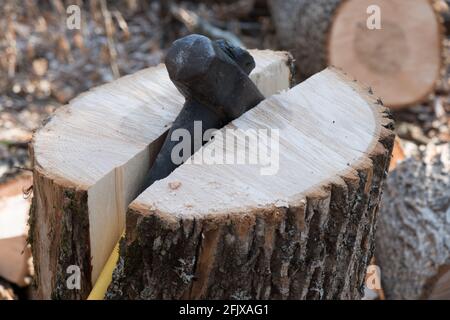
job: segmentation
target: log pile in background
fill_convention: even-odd
[[[416,157],[412,157],[399,164],[388,176],[382,202],[380,206],[380,219],[377,234],[377,247],[376,251],[377,261],[381,267],[381,274],[383,285],[387,298],[396,299],[450,299],[450,158],[450,144],[436,145],[430,144]]]
[[[1,185],[0,190],[0,277],[18,286],[22,287],[29,284],[33,273],[30,248],[27,244],[27,236],[28,230],[27,226],[28,214],[30,206],[30,200],[25,198],[24,191],[30,187],[32,178],[28,175]]]

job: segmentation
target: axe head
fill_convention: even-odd
[[[235,118],[245,112],[245,106],[235,103],[246,90],[251,97],[255,89],[247,90],[252,84],[248,76],[255,66],[255,62],[252,56],[245,50],[231,45],[224,40],[212,41],[204,36],[193,34],[175,41],[168,52],[165,61],[170,78],[177,88],[186,98],[195,100],[205,105],[216,108],[218,113],[223,113],[230,118]]]

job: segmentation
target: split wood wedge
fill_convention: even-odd
[[[33,201],[31,210],[29,239],[32,245],[35,270],[36,298],[82,299],[86,298],[125,227],[125,214],[128,204],[137,197],[145,176],[161,146],[166,133],[183,106],[184,99],[169,79],[165,65],[153,67],[94,89],[74,99],[67,106],[61,107],[33,137],[31,148],[34,170]],[[250,76],[262,93],[267,97],[282,90],[288,89],[291,81],[291,58],[287,53],[281,52],[251,50],[257,66]],[[77,269],[81,280],[79,289],[68,285],[69,276],[76,275]]]
[[[154,183],[130,204],[126,217],[126,235],[121,244],[119,261],[106,297],[110,299],[360,299],[366,270],[374,249],[374,236],[382,184],[388,167],[394,139],[393,124],[388,111],[381,102],[351,79],[334,69],[326,69],[288,91],[268,98],[216,133],[212,140],[166,178]],[[270,153],[269,161],[252,163],[243,159],[258,159]],[[257,143],[258,149],[251,148]]]

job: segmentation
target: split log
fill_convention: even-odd
[[[149,169],[172,122],[182,108],[184,98],[170,81],[165,67],[160,65],[96,88],[74,99],[66,106],[59,108],[49,121],[34,135],[31,147],[34,171],[33,201],[30,218],[30,241],[32,246],[36,275],[36,298],[54,298],[75,299],[86,298],[125,227],[125,214],[128,204],[135,199],[142,186],[145,174]],[[281,90],[289,88],[291,79],[291,58],[287,53],[268,51],[251,51],[256,61],[256,67],[250,76],[264,95],[269,96]],[[67,288],[66,281],[71,274],[67,268],[72,265],[80,267],[81,288],[77,290]]]
[[[380,221],[377,233],[377,247],[376,251],[377,261],[380,265],[382,282],[387,298],[396,299],[450,299],[450,148],[450,144],[438,146],[431,144],[417,157],[409,158],[400,163],[388,176],[382,202],[380,206]]]
[[[298,65],[300,78],[304,79],[322,70],[328,65],[336,66],[374,89],[375,93],[381,97],[386,105],[392,108],[399,108],[411,105],[427,98],[440,78],[443,64],[443,27],[439,15],[435,11],[430,0],[348,0],[280,1],[272,0],[279,5],[276,6],[292,19],[285,19],[280,13],[279,25],[287,24],[286,31],[282,32],[281,39],[290,37],[295,42],[289,49],[294,49],[294,56]],[[378,11],[370,11],[376,5],[380,10],[380,29],[370,29],[367,25],[377,27],[373,18]],[[289,7],[288,3],[297,4],[294,11],[287,12],[282,8]]]
[[[388,112],[381,103],[355,82],[333,69],[321,72],[287,92],[270,97],[215,134],[213,140],[192,156],[191,163],[185,163],[164,179],[156,182],[130,204],[126,217],[126,236],[121,242],[119,261],[106,297],[114,299],[361,299],[367,266],[374,250],[374,235],[382,183],[387,170],[394,139],[393,124]],[[249,159],[257,155],[245,140],[256,133],[248,133],[249,128],[267,130],[271,136],[263,145],[269,145],[277,158],[274,173],[264,176],[261,171],[267,164],[209,164],[243,154]],[[274,133],[273,129],[279,129],[279,146],[274,146]],[[224,137],[237,143],[230,146]],[[219,159],[213,157],[218,154],[223,154]]]

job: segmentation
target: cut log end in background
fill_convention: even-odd
[[[371,86],[387,106],[398,109],[425,100],[434,89],[443,69],[443,40],[444,28],[440,18],[433,8],[432,1],[426,0],[317,0],[313,1],[303,0],[271,0],[272,15],[283,47],[293,51],[298,65],[300,78],[304,79],[322,70],[328,65],[339,67],[363,83]],[[381,29],[369,29],[368,24],[374,11],[367,11],[374,6],[380,7]]]
[[[381,186],[387,170],[393,143],[392,121],[386,109],[375,99],[354,82],[335,70],[325,70],[287,92],[269,98],[222,130],[229,128],[237,129],[236,138],[250,128],[280,129],[279,170],[273,175],[261,175],[259,166],[186,164],[181,166],[168,177],[153,184],[129,206],[126,221],[126,238],[122,241],[119,262],[107,295],[110,299],[361,299],[366,269],[374,248],[374,236]],[[197,157],[208,157],[223,140],[220,135],[191,158],[194,164]],[[246,144],[238,138],[237,150],[247,150]],[[223,149],[225,157],[234,151]]]
[[[182,107],[184,99],[171,82],[164,66],[160,65],[120,79],[111,83],[94,89],[74,99],[66,106],[59,108],[50,120],[34,136],[31,149],[34,166],[33,202],[30,219],[30,234],[36,274],[36,297],[75,299],[86,298],[125,226],[125,212],[128,205],[138,194],[144,177],[161,145],[166,132]],[[286,52],[251,51],[256,61],[256,67],[250,76],[264,95],[269,96],[289,87],[291,79],[291,58]],[[66,285],[67,269],[71,265],[80,266],[81,275],[81,290],[69,290]]]

